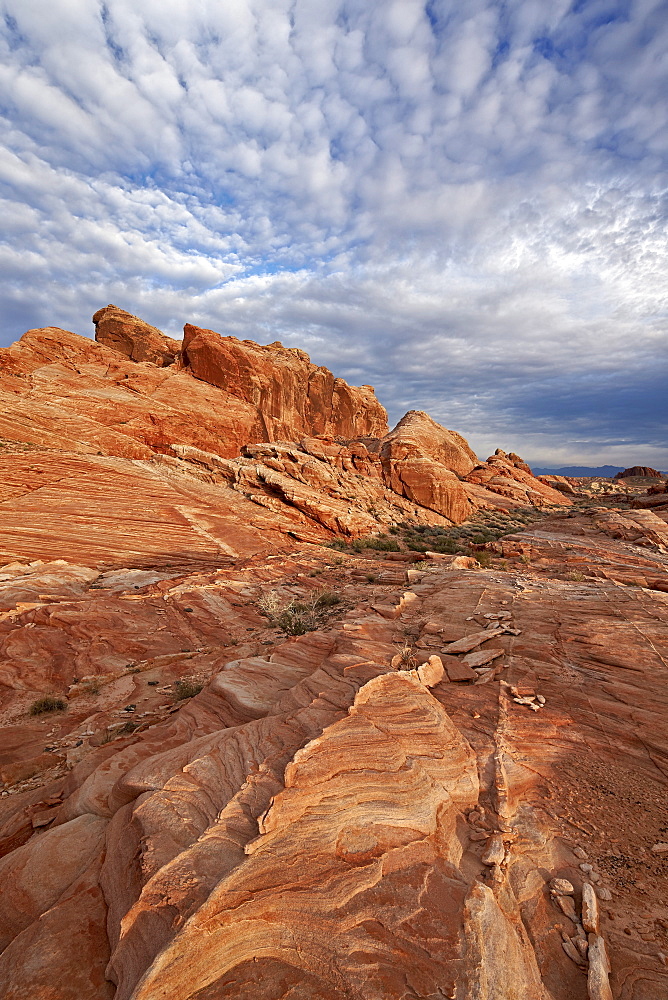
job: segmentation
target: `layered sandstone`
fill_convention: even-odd
[[[201,539],[211,536],[229,546],[214,526],[229,515],[232,523],[266,524],[247,504],[263,507],[281,532],[292,531],[307,541],[333,534],[356,536],[373,533],[404,519],[439,525],[464,521],[476,507],[503,507],[507,498],[514,504],[569,503],[526,472],[522,462],[503,463],[500,489],[498,468],[481,479],[475,456],[463,438],[418,412],[409,413],[388,433],[385,412],[370,387],[354,388],[310,362],[304,352],[275,345],[266,347],[186,326],[183,348],[149,325],[112,305],[95,314],[97,342],[54,328],[28,331],[16,344],[0,352],[0,453],[42,452],[36,463],[51,465],[47,455],[58,451],[59,497],[49,498],[45,516],[30,531],[35,540],[30,558],[52,558],[54,548],[46,541],[56,519],[77,500],[75,483],[82,456],[89,456],[90,484],[108,467],[111,475],[132,483],[140,507],[143,490],[177,490],[197,499],[178,503],[179,512],[165,525],[173,525],[174,541],[180,536],[183,516],[189,517]],[[7,485],[8,518],[0,529],[0,544],[11,557],[14,528],[26,515],[27,498],[46,470],[26,477],[12,456],[6,476],[19,475],[15,485]],[[99,502],[83,490],[81,517],[70,522],[75,532],[96,522],[85,514],[86,505]],[[174,552],[174,544],[166,542],[165,553]],[[140,472],[137,461],[151,465]],[[99,459],[116,460],[109,467]]]
[[[637,466],[633,466],[622,471],[616,474],[614,478],[617,479],[623,479],[636,477],[645,478],[655,478],[662,479],[663,477],[662,473],[650,467]]]
[[[166,996],[266,1000],[360,997],[385,1000],[447,996],[550,1000],[653,1000],[668,993],[662,906],[668,888],[661,846],[668,746],[666,695],[658,680],[665,667],[668,558],[661,546],[668,515],[602,508],[551,518],[498,542],[506,565],[463,568],[435,559],[431,569],[406,570],[404,562],[352,558],[341,566],[326,549],[304,545],[219,566],[95,569],[63,559],[28,564],[24,556],[0,572],[0,640],[4,725],[0,732],[0,773],[6,794],[0,797],[0,993],[9,1000],[32,996],[65,1000],[152,1000]],[[329,619],[303,636],[285,637],[260,610],[263,598],[305,601],[324,584],[344,597]],[[50,690],[68,700],[67,712],[34,718],[26,710],[37,693]],[[176,681],[198,677],[204,688],[188,701],[174,700]]]
[[[187,324],[184,328],[183,361],[194,376],[229,393],[253,406],[257,422],[250,428],[242,444],[275,440],[296,441],[304,434],[352,438],[366,435],[379,437],[387,433],[387,415],[370,386],[353,388],[324,368],[313,365],[306,353],[296,348],[284,348],[279,342],[265,348],[251,341],[241,341]]]
[[[163,367],[173,364],[179,356],[181,345],[176,341],[164,335],[161,331],[138,318],[114,305],[109,305],[95,312],[93,319],[96,341],[137,362],[148,362]]]

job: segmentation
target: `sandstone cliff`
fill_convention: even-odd
[[[221,489],[220,510],[251,524],[263,524],[262,517],[247,504],[268,509],[282,533],[291,530],[306,541],[329,534],[367,535],[407,518],[440,524],[464,521],[477,506],[495,507],[502,495],[519,504],[569,503],[558,491],[548,489],[518,465],[504,468],[501,489],[493,474],[483,486],[460,481],[475,477],[476,457],[461,436],[438,425],[425,414],[411,412],[389,433],[386,414],[370,387],[354,388],[312,363],[304,352],[275,345],[267,347],[186,325],[183,347],[143,321],[111,305],[94,314],[97,342],[54,328],[28,331],[16,344],[0,352],[0,437],[15,446],[61,453],[57,468],[63,470],[63,453],[101,458],[114,459],[113,472],[141,490],[160,480],[198,497],[190,517],[200,533],[209,532],[225,546],[230,542],[218,534],[222,516],[213,512],[215,490]],[[73,460],[69,477],[59,473],[59,486],[52,512],[59,525],[69,504],[64,483],[73,483],[72,503],[77,503],[75,481],[81,459]],[[51,515],[36,534],[32,557],[50,557],[37,539],[56,530]],[[142,475],[119,460],[150,463]],[[14,552],[12,540],[4,537],[5,551]],[[88,535],[92,539],[90,520],[82,513]]]

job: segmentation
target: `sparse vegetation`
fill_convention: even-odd
[[[413,648],[410,644],[405,644],[398,652],[400,659],[399,669],[407,670],[414,669],[417,665],[417,657]]]
[[[50,695],[46,695],[34,701],[31,706],[29,712],[33,716],[59,711],[65,711],[67,708],[67,702],[63,699]]]
[[[432,525],[406,521],[388,527],[388,533],[347,542],[342,539],[336,539],[329,543],[329,547],[347,553],[363,554],[367,551],[405,551],[423,553],[431,551],[443,554],[478,555],[472,546],[478,548],[514,532],[521,531],[552,513],[552,508],[516,508],[511,511],[478,510],[469,521],[459,525]]]
[[[82,682],[81,687],[82,693],[95,695],[99,694],[102,686],[100,681],[98,678],[92,677]]]
[[[567,579],[576,582],[583,582],[585,579],[585,575],[580,571],[572,571],[567,574]]]
[[[322,590],[311,596],[308,600],[300,601],[293,599],[284,602],[276,591],[271,591],[261,597],[258,603],[259,609],[269,620],[274,627],[278,628],[288,635],[301,635],[319,628],[323,623],[327,611],[341,603],[341,597],[332,591]]]
[[[203,687],[203,684],[191,679],[181,678],[174,683],[174,697],[177,701],[191,698],[200,693]]]
[[[479,563],[482,568],[489,568],[492,564],[492,556],[490,552],[486,551],[476,553],[476,557]]]

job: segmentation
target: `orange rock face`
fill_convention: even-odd
[[[659,683],[666,649],[666,558],[657,513],[594,508],[556,517],[498,542],[507,565],[405,569],[404,562],[362,560],[377,582],[359,582],[322,547],[304,545],[212,566],[94,569],[65,560],[14,562],[0,572],[0,694],[4,713],[0,736],[0,996],[85,1000],[365,998],[379,1000],[451,996],[551,1000],[668,996],[663,911],[668,884],[662,852],[668,742],[666,692]],[[273,607],[318,595],[323,583],[343,600],[307,634],[287,636],[268,617]],[[67,711],[32,717],[27,710],[36,693],[50,689],[68,703]],[[203,687],[178,700],[178,684],[197,677]]]
[[[668,660],[668,514],[665,494],[610,498],[584,508],[536,477],[516,454],[499,452],[480,464],[462,438],[413,411],[390,433],[370,388],[349,388],[296,351],[260,346],[189,327],[183,353],[172,358],[159,333],[107,309],[97,323],[125,323],[124,340],[97,343],[53,328],[29,332],[0,359],[0,997],[47,1000],[429,1000],[455,996],[462,1000],[655,1000],[668,996],[665,801],[668,790],[665,665]],[[488,542],[473,539],[466,556],[428,550],[446,529],[485,509],[512,531]],[[405,519],[422,528],[420,551],[333,550],[321,543],[373,534]]]
[[[95,336],[96,341],[137,362],[149,362],[164,367],[173,364],[179,355],[181,345],[176,341],[165,336],[162,332],[114,305],[108,305],[94,314]]]
[[[241,444],[259,441],[296,441],[304,434],[350,438],[368,435],[378,437],[387,432],[387,415],[370,387],[353,388],[324,368],[313,365],[305,352],[294,348],[284,348],[279,344],[263,347],[250,341],[241,341],[186,324],[184,329],[183,360],[195,377],[216,386],[250,404],[255,409],[258,431],[251,427]]]

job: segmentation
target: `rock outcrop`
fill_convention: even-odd
[[[176,341],[164,335],[161,331],[129,313],[113,305],[109,305],[94,313],[95,340],[136,362],[147,362],[163,367],[173,364],[180,355],[181,345]]]
[[[370,387],[350,388],[298,351],[252,344],[188,326],[183,347],[112,306],[97,317],[98,343],[54,328],[32,331],[0,354],[0,993],[4,1000],[221,1000],[424,1000],[456,996],[461,1000],[651,1000],[668,995],[664,803],[668,784],[665,673],[668,587],[668,512],[665,493],[648,495],[581,510],[510,452],[479,463],[463,438],[414,411],[390,431]],[[332,538],[355,539],[392,528],[373,548],[326,548]]]
[[[264,441],[298,441],[304,434],[349,438],[368,436],[382,437],[387,432],[387,415],[370,386],[355,388],[336,378],[327,369],[313,365],[305,352],[295,348],[285,348],[278,343],[263,347],[251,341],[240,341],[234,337],[222,337],[215,332],[186,324],[184,329],[183,360],[188,370],[197,378],[221,389],[250,405],[254,409],[255,420],[239,445]]]
[[[662,473],[650,467],[637,466],[633,466],[622,471],[616,474],[614,478],[618,480],[623,479],[636,477],[647,478],[655,478],[662,479],[663,477]]]
[[[479,464],[465,476],[466,481],[469,485],[469,496],[474,500],[480,496],[476,488],[482,486],[486,491],[509,499],[519,504],[531,506],[545,506],[562,503],[565,499],[564,494],[571,492],[556,483],[552,485],[549,478],[534,476],[529,467],[520,457],[513,453],[507,454],[498,448],[494,455],[490,456],[485,463]]]
[[[192,520],[201,539],[229,513],[236,523],[263,524],[270,515],[280,532],[294,531],[304,541],[340,534],[354,537],[379,531],[400,520],[439,525],[462,522],[478,507],[571,502],[527,473],[521,461],[500,461],[503,467],[475,481],[475,455],[461,436],[438,425],[425,414],[412,411],[389,433],[384,410],[369,387],[354,388],[313,364],[303,352],[274,345],[267,347],[187,326],[183,346],[113,305],[95,315],[97,342],[54,328],[28,331],[15,345],[0,351],[0,453],[59,452],[60,481],[54,511],[61,510],[68,482],[76,504],[74,478],[82,456],[89,456],[90,482],[98,480],[94,465],[111,458],[114,475],[137,483],[137,504],[153,482],[169,480],[168,494],[176,483],[197,497]],[[0,529],[0,544],[11,557],[14,527],[25,517],[26,499],[40,476],[27,476],[16,466],[19,481],[8,489],[9,518]],[[54,547],[48,544],[48,530],[36,525],[30,558],[52,558]],[[258,519],[239,497],[269,513]],[[220,516],[212,513],[216,492],[220,489]],[[174,523],[174,539],[181,537],[181,515]],[[71,475],[63,464],[63,454],[71,455]],[[216,527],[211,534],[227,546]],[[136,462],[151,464],[141,474]],[[91,519],[82,514],[82,521],[90,531]],[[49,510],[43,524],[53,524]],[[81,509],[88,508],[84,490]]]

